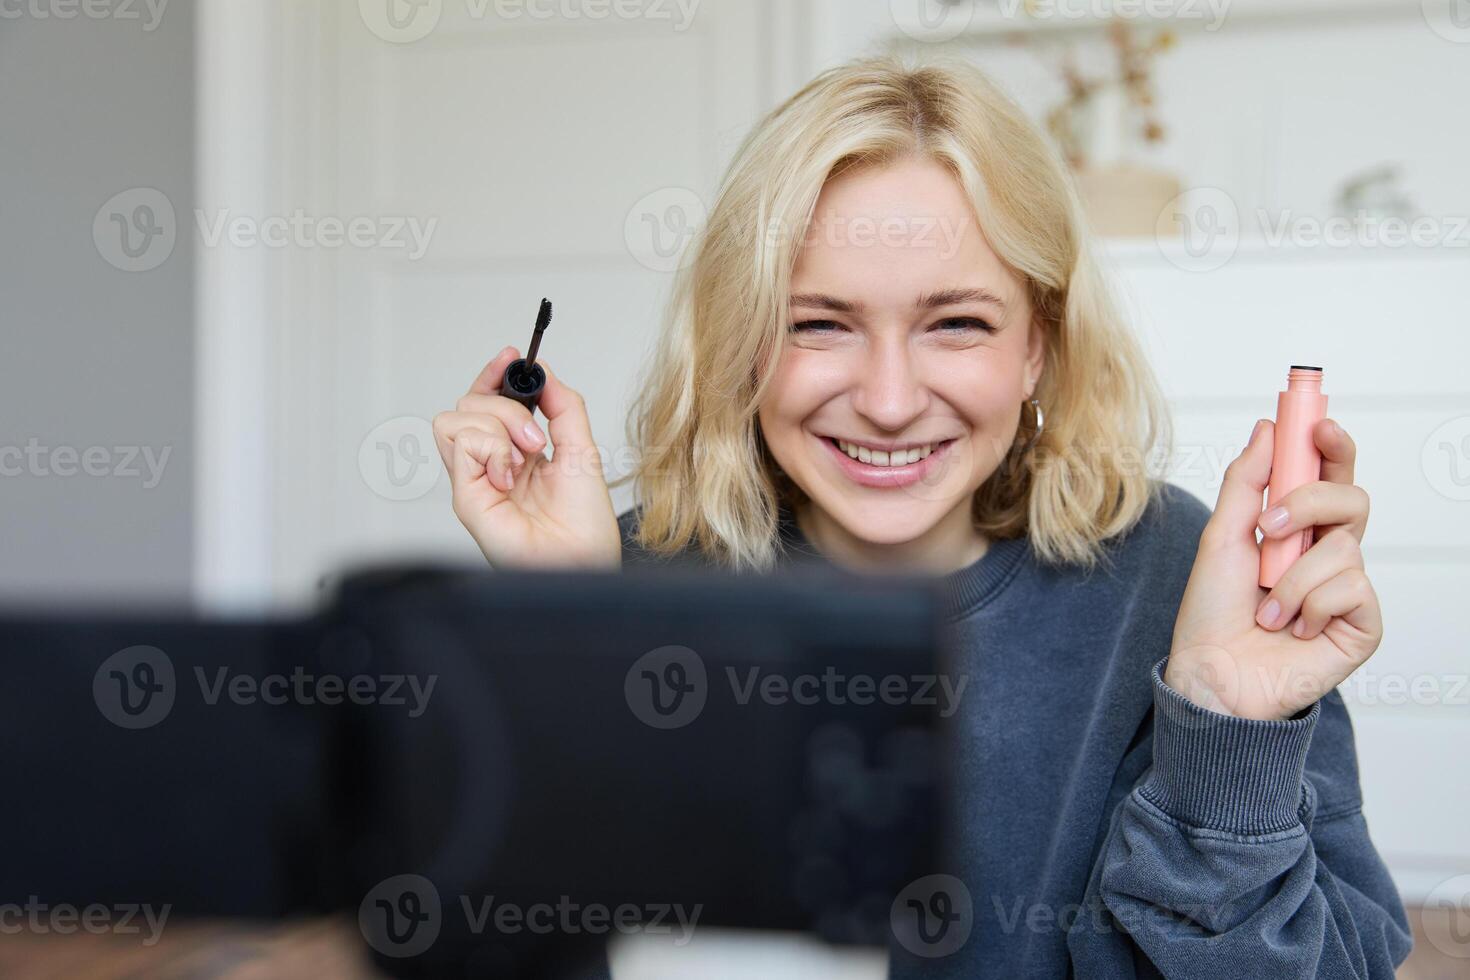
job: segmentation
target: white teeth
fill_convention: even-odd
[[[927,444],[923,446],[890,451],[876,450],[842,440],[836,440],[840,449],[852,458],[871,465],[882,466],[900,466],[915,463],[929,456],[937,448],[936,444]]]

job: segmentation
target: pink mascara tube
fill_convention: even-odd
[[[1267,497],[1267,509],[1275,506],[1292,491],[1303,485],[1320,479],[1321,456],[1313,441],[1312,432],[1316,424],[1326,417],[1328,397],[1320,391],[1324,374],[1320,367],[1291,365],[1286,390],[1279,393],[1274,435],[1274,445]],[[1272,589],[1285,572],[1313,543],[1313,528],[1307,528],[1287,538],[1266,538],[1261,542],[1259,586]]]

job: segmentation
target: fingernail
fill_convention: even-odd
[[[528,421],[523,427],[523,432],[528,441],[539,448],[545,445],[546,441],[546,437],[534,421]]]
[[[1346,435],[1345,431],[1339,423],[1335,420],[1333,420],[1332,424],[1335,434],[1339,436],[1344,436]]]
[[[505,483],[507,492],[513,489],[514,485],[514,473],[508,469],[505,472]]]
[[[1263,427],[1264,420],[1258,420],[1255,425],[1248,441],[1249,443],[1253,443]]]
[[[525,458],[517,446],[511,445],[511,454],[513,463],[516,467],[524,464]]]
[[[1292,628],[1293,635],[1299,638],[1304,638],[1305,634],[1305,627],[1304,620],[1298,618],[1298,619]]]
[[[1264,628],[1271,629],[1275,624],[1277,619],[1280,615],[1281,609],[1279,602],[1273,598],[1267,601],[1257,614],[1257,622]]]
[[[1264,531],[1271,532],[1283,528],[1288,522],[1289,516],[1285,506],[1278,506],[1265,511],[1259,519],[1260,525]]]

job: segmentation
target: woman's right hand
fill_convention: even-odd
[[[554,459],[546,458],[547,438],[525,406],[498,394],[506,367],[521,355],[509,346],[484,368],[454,410],[438,414],[433,421],[435,440],[451,479],[454,511],[494,567],[617,568],[621,562],[621,537],[583,398],[560,382],[543,361],[537,361],[547,374],[539,406],[547,421]]]

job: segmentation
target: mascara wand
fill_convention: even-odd
[[[543,298],[538,313],[532,338],[527,357],[513,362],[507,367],[502,384],[500,394],[518,402],[532,412],[536,410],[546,379],[545,371],[535,363],[543,335],[552,318],[552,305],[549,299]]]

